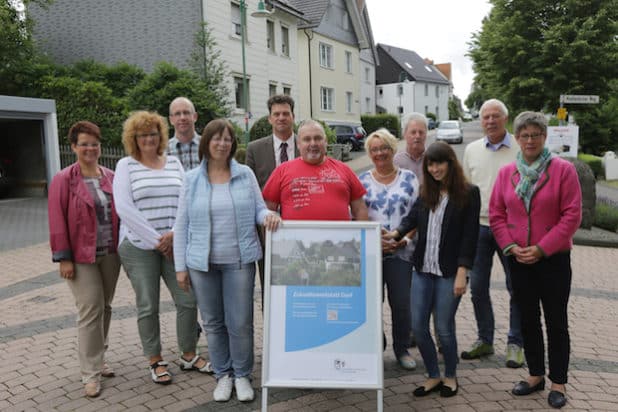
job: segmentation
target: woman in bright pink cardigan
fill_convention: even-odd
[[[548,399],[549,406],[560,409],[566,402],[565,389],[570,351],[567,311],[571,281],[570,250],[572,246],[572,238],[581,221],[581,191],[576,170],[571,163],[550,153],[545,146],[547,123],[543,113],[523,112],[514,121],[515,137],[521,149],[516,162],[505,166],[500,170],[491,195],[489,210],[490,225],[499,246],[508,258],[511,274],[514,297],[521,308],[524,349],[529,371],[528,379],[517,383],[511,392],[515,395],[526,395],[545,389],[545,366],[543,334],[540,317],[542,303],[548,339],[549,377],[552,383]]]

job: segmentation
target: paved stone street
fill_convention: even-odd
[[[214,402],[211,395],[215,385],[213,377],[195,372],[183,372],[173,363],[174,384],[166,387],[151,383],[137,333],[133,292],[125,274],[121,275],[115,299],[107,360],[116,371],[116,377],[103,380],[103,393],[98,399],[85,399],[80,381],[76,347],[75,308],[70,290],[59,277],[56,265],[51,262],[48,246],[40,232],[46,233],[46,218],[41,211],[43,204],[33,205],[27,201],[11,200],[9,208],[4,201],[0,208],[3,245],[0,252],[0,302],[2,309],[0,327],[0,411],[30,410],[88,411],[101,410],[161,410],[170,411],[193,410],[260,410],[261,396],[251,403],[241,404],[234,400],[223,404]],[[618,411],[618,249],[576,246],[572,254],[574,273],[570,306],[572,350],[567,410]],[[407,372],[398,367],[389,346],[384,355],[384,409],[390,411],[486,411],[547,409],[547,391],[520,398],[510,394],[513,383],[527,376],[524,369],[512,370],[503,366],[507,323],[507,295],[502,274],[495,269],[492,288],[497,321],[496,354],[481,361],[462,361],[458,370],[460,393],[446,400],[434,394],[422,399],[415,399],[410,392],[424,379],[424,369],[417,350],[411,350],[419,365],[417,371]],[[376,392],[359,390],[308,390],[270,389],[269,406],[270,411],[372,411],[376,409]],[[164,287],[161,321],[165,359],[175,361],[178,357],[175,341],[175,321],[171,299]],[[467,293],[459,309],[457,330],[460,350],[475,341],[475,330],[471,301]],[[255,302],[255,344],[256,362],[254,386],[259,388],[261,375],[262,323],[259,294],[256,287]],[[384,305],[384,324],[390,343],[390,313]]]

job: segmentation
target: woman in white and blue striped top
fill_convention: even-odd
[[[122,140],[128,156],[118,161],[113,189],[117,210],[121,220],[118,251],[124,268],[135,292],[138,315],[138,328],[144,353],[149,359],[151,378],[157,384],[171,384],[172,378],[161,355],[160,328],[159,320],[160,278],[164,281],[175,303],[177,336],[179,348],[182,353],[181,369],[195,369],[206,373],[210,368],[206,361],[196,353],[197,335],[195,329],[197,318],[196,302],[194,296],[180,287],[176,279],[173,258],[173,230],[184,174],[183,167],[177,158],[165,155],[168,138],[168,128],[165,118],[153,112],[139,111],[133,113],[124,123]]]

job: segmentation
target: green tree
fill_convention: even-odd
[[[553,111],[558,105],[560,94],[599,94],[604,105],[610,103],[610,81],[618,77],[618,0],[489,0],[493,7],[488,16],[484,19],[481,31],[473,35],[469,51],[475,71],[474,100],[496,97],[504,101],[514,114],[522,110],[536,110]],[[608,109],[590,106],[586,107],[581,106],[576,108],[580,118],[586,125],[580,124],[580,141],[584,147],[599,149],[593,142],[600,131],[598,122],[586,122],[585,119]],[[617,129],[610,133],[616,139]]]
[[[100,127],[104,144],[120,145],[122,125],[128,113],[128,109],[124,100],[113,96],[112,91],[101,82],[89,81],[85,82],[77,78],[64,76],[60,77],[47,75],[40,81],[40,89],[41,97],[52,99],[56,101],[59,138],[63,139],[68,133],[70,126],[77,121],[86,119],[95,123]]]
[[[33,23],[31,19],[24,13],[17,11],[13,1],[9,0],[0,0],[0,94],[21,95],[20,91],[24,78],[23,71],[26,70],[35,57],[35,48],[32,39],[32,31]],[[43,7],[50,3],[50,0],[24,0],[22,3],[25,8],[30,3],[36,3]]]
[[[194,73],[200,78],[215,97],[217,105],[225,109],[225,113],[228,114],[229,98],[229,92],[225,81],[228,76],[228,71],[221,57],[221,52],[216,43],[206,22],[203,22],[199,31],[195,34],[194,38],[195,46],[189,60],[189,64]]]
[[[90,59],[77,62],[69,69],[73,76],[84,81],[98,81],[110,88],[114,96],[120,97],[124,96],[142,80],[145,76],[145,72],[137,66],[122,62],[112,66],[108,66]]]
[[[152,73],[145,76],[128,94],[129,107],[135,110],[153,110],[164,116],[169,116],[169,104],[176,96],[186,96],[194,103],[198,117],[196,127],[199,131],[212,119],[226,116],[227,112],[226,108],[218,105],[217,100],[213,93],[200,78],[190,71],[178,69],[170,63],[162,62],[156,65]]]
[[[456,120],[461,118],[462,116],[462,110],[461,101],[457,96],[453,96],[453,98],[449,99],[448,103],[449,119],[452,120]]]

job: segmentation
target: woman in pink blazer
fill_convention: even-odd
[[[50,243],[53,261],[59,263],[60,276],[65,279],[73,294],[78,312],[78,350],[82,380],[85,386],[86,397],[97,397],[100,393],[100,377],[114,376],[114,372],[104,361],[104,353],[107,347],[107,337],[112,313],[111,306],[120,269],[120,262],[117,252],[119,221],[114,205],[112,191],[113,172],[99,165],[101,138],[100,129],[89,121],[80,121],[73,125],[68,133],[72,149],[77,157],[77,161],[61,171],[54,177],[50,186],[48,204]]]
[[[512,392],[516,396],[526,395],[545,389],[545,363],[543,334],[540,317],[542,304],[548,338],[549,378],[552,382],[547,402],[554,408],[561,408],[566,402],[565,388],[570,352],[567,311],[571,282],[570,250],[572,246],[572,238],[581,221],[581,191],[576,170],[571,163],[552,154],[545,146],[547,131],[547,121],[543,113],[523,112],[514,121],[515,138],[522,149],[515,163],[506,165],[500,170],[492,192],[489,211],[491,229],[510,266],[514,297],[521,308],[524,351],[529,370],[529,378],[514,385]]]

